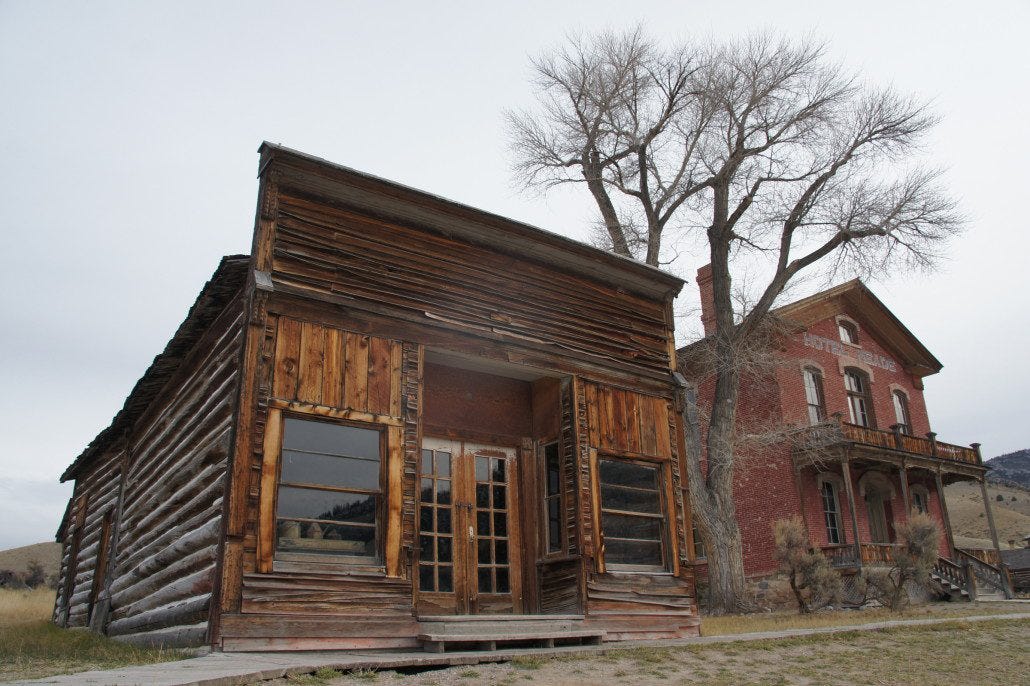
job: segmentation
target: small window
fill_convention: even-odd
[[[546,548],[548,553],[555,553],[563,551],[563,528],[560,457],[558,443],[554,442],[543,447],[545,474],[545,486],[544,503],[546,526]]]
[[[851,423],[860,426],[871,428],[875,428],[875,419],[873,413],[873,406],[869,378],[863,371],[853,368],[847,368],[845,372],[845,385],[847,394]]]
[[[605,563],[608,568],[635,571],[665,570],[667,566],[666,553],[666,539],[661,492],[661,477],[658,465],[619,459],[600,459],[599,472],[601,508],[601,525],[603,533]]]
[[[809,420],[812,425],[818,424],[826,419],[825,405],[821,372],[817,368],[811,367],[805,367],[803,373]]]
[[[859,340],[857,327],[851,322],[844,320],[839,320],[838,325],[839,335],[842,342],[857,345]]]
[[[913,503],[917,512],[924,514],[928,514],[929,512],[927,493],[920,490],[916,490],[912,492]]]
[[[892,395],[895,413],[900,433],[908,435],[911,435],[911,425],[909,413],[908,399],[905,393],[899,390],[894,390]]]
[[[841,523],[839,503],[835,486],[831,481],[825,480],[821,484],[821,491],[825,525],[826,525],[827,537],[828,543],[832,545],[844,543],[843,530]]]
[[[281,456],[281,468],[276,509],[277,551],[281,553],[301,553],[331,555],[357,562],[376,562],[380,559],[379,533],[382,505],[381,471],[382,435],[378,430],[319,421],[285,418]]]
[[[695,522],[692,529],[692,533],[696,560],[706,560],[707,557],[703,539],[702,538],[698,528]]]

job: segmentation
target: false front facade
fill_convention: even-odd
[[[176,337],[136,387],[118,418],[65,473],[77,488],[61,531],[66,555],[55,617],[66,625],[87,625],[130,640],[209,644],[233,650],[444,646],[470,642],[619,640],[697,635],[698,620],[688,553],[689,517],[677,440],[672,303],[683,282],[656,270],[527,226],[265,143],[261,149],[260,194],[252,255],[225,260]]]

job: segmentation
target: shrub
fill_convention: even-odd
[[[824,555],[817,551],[811,550],[806,532],[800,517],[781,520],[774,523],[774,536],[776,548],[776,558],[786,574],[798,605],[799,613],[806,614],[829,604],[840,596],[841,588],[841,578]]]
[[[45,585],[47,580],[46,572],[42,564],[37,560],[33,559],[28,562],[27,566],[27,570],[23,577],[24,584],[31,588],[37,588]]]
[[[929,516],[921,514],[912,514],[907,522],[896,527],[896,531],[899,545],[895,549],[893,566],[886,570],[867,570],[863,572],[867,596],[877,600],[892,610],[902,610],[909,602],[908,592],[905,587],[910,582],[925,588],[931,588],[930,572],[938,557],[939,530],[935,522]]]

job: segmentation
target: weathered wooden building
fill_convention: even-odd
[[[225,258],[173,338],[133,390],[120,413],[63,475],[76,485],[60,534],[65,551],[55,619],[64,626],[89,626],[125,640],[210,645],[229,650],[442,646],[448,641],[647,639],[697,635],[698,619],[689,554],[692,544],[675,402],[672,301],[683,282],[658,270],[519,223],[266,143],[260,149],[260,188],[252,255]]]

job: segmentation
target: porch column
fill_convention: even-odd
[[[995,549],[998,553],[1000,560],[1000,546],[994,518],[987,491],[985,479],[981,478],[979,482],[983,500],[993,544]]]
[[[954,558],[956,548],[947,505],[944,493],[944,490],[939,467],[934,473],[936,486],[943,516],[946,531],[949,544],[951,548],[951,557]]]
[[[906,516],[906,521],[911,514],[912,510],[912,505],[909,493],[907,473],[907,467],[903,459],[900,466],[900,474],[901,488]]]
[[[857,523],[857,519],[854,492],[850,470],[850,465],[846,450],[841,462],[845,487],[852,524],[853,540],[858,568],[861,569],[862,565],[862,561],[861,546],[859,540],[859,531]]]

